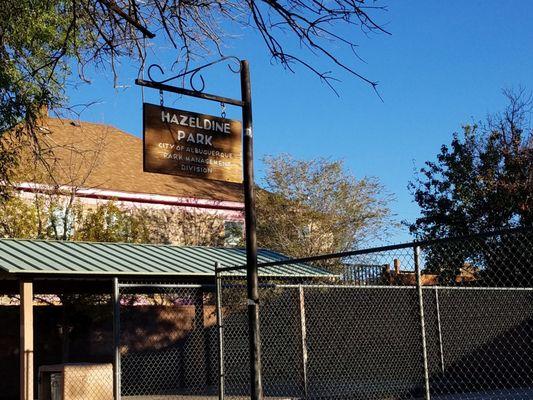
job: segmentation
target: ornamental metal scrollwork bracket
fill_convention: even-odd
[[[152,64],[148,67],[147,72],[148,77],[151,82],[161,84],[165,84],[171,81],[189,76],[189,85],[194,92],[201,93],[205,90],[205,81],[200,72],[204,69],[213,65],[226,61],[230,61],[227,66],[230,71],[234,73],[240,73],[240,61],[237,57],[231,56],[227,56],[198,67],[176,75],[165,79],[159,80],[153,78],[153,69],[157,69],[161,75],[164,75],[164,69],[158,64]],[[200,87],[196,87],[195,80],[197,76],[200,81]],[[233,62],[236,66],[232,65]]]
[[[219,63],[228,62],[227,67],[233,73],[237,74],[241,73],[241,62],[236,56],[226,56],[219,59],[198,67],[164,79],[164,69],[158,64],[151,64],[147,70],[148,80],[136,79],[135,82],[138,85],[164,91],[176,93],[184,95],[222,103],[230,104],[242,107],[243,103],[241,100],[233,99],[211,94],[204,93],[205,86],[205,80],[200,72],[206,68]],[[190,89],[184,87],[180,87],[167,84],[174,80],[188,77]],[[158,70],[163,79],[154,79],[154,70]]]

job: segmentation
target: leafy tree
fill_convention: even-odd
[[[11,176],[19,156],[19,151],[26,143],[15,147],[12,142],[25,141],[29,138],[33,138],[34,150],[38,151],[36,123],[47,106],[64,104],[64,86],[68,75],[67,58],[73,55],[79,41],[74,38],[74,27],[68,16],[67,5],[56,1],[7,0],[2,2],[0,12],[0,133],[10,132],[12,136],[9,144],[4,141],[0,142],[0,175],[4,181]],[[90,46],[89,40],[84,46]]]
[[[509,103],[503,113],[490,116],[483,122],[463,126],[462,136],[455,132],[450,146],[443,145],[436,161],[427,161],[414,182],[408,184],[416,202],[420,207],[422,216],[410,225],[410,231],[419,239],[431,239],[446,236],[457,236],[509,227],[533,225],[533,132],[529,126],[528,116],[531,111],[531,98],[525,95],[524,90],[517,93],[504,91]]]
[[[486,121],[463,126],[462,136],[455,132],[450,146],[443,145],[436,161],[427,161],[416,179],[409,186],[423,215],[410,225],[410,231],[419,239],[436,239],[448,236],[462,236],[482,232],[488,232],[504,228],[533,227],[533,134],[527,118],[531,111],[531,98],[522,90],[518,92],[503,91],[509,103],[502,113],[489,116]],[[530,268],[533,257],[531,246],[533,238],[530,232],[459,242],[443,243],[425,248],[426,268],[441,275],[442,280],[448,282],[466,265],[477,269],[482,279],[478,279],[472,284],[509,285],[531,285],[533,278]]]
[[[370,178],[357,179],[346,170],[342,161],[332,161],[322,158],[307,161],[295,159],[288,155],[265,158],[266,167],[265,190],[258,191],[257,200],[258,242],[259,246],[275,250],[294,257],[300,257],[348,250],[367,240],[384,234],[390,223],[389,196],[377,180]]]

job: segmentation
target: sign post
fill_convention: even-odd
[[[251,400],[263,400],[261,372],[261,345],[259,327],[259,301],[257,255],[256,222],[254,188],[253,147],[252,107],[249,63],[245,60],[239,60],[241,88],[241,100],[227,98],[203,92],[204,80],[200,90],[194,89],[193,78],[201,70],[218,62],[231,59],[237,61],[236,57],[225,57],[219,60],[167,79],[160,81],[156,81],[150,77],[150,68],[155,67],[162,71],[158,65],[153,65],[148,68],[149,82],[138,78],[135,83],[141,86],[242,107],[242,154],[235,146],[240,147],[240,141],[224,140],[233,137],[240,130],[238,121],[232,121],[179,110],[165,109],[152,105],[144,105],[144,146],[145,152],[144,165],[145,171],[241,183],[240,174],[233,168],[242,161],[243,170],[242,177],[245,207],[245,225],[247,268],[247,294],[250,362]],[[189,74],[192,90],[165,84],[171,80],[185,77]],[[170,141],[161,140],[161,135],[165,134]],[[151,136],[150,131],[154,127],[155,136]]]
[[[243,147],[244,159],[243,166],[245,209],[245,224],[247,267],[247,288],[250,358],[252,400],[259,400],[263,399],[261,373],[261,350],[259,326],[259,304],[258,281],[257,253],[256,222],[254,188],[253,147],[252,105],[251,100],[251,87],[248,61],[241,60],[241,90],[243,125]]]

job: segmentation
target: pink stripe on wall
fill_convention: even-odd
[[[130,207],[137,204],[152,208],[160,208],[177,207],[184,210],[197,211],[202,210],[207,213],[218,215],[226,220],[239,221],[244,221],[244,204],[239,202],[209,200],[153,194],[147,194],[115,191],[100,189],[83,189],[76,189],[76,197],[86,203],[96,204],[99,201],[115,201],[123,206]],[[74,188],[67,186],[62,186],[55,188],[48,185],[32,183],[21,183],[14,186],[18,191],[29,193],[39,193],[48,194],[59,193],[70,194]]]

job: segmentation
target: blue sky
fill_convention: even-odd
[[[442,143],[449,143],[453,132],[459,130],[462,124],[481,119],[489,113],[501,110],[505,103],[501,89],[521,86],[533,91],[533,1],[450,1],[428,0],[424,1],[386,1],[389,10],[378,17],[392,34],[367,37],[357,31],[353,33],[360,45],[359,52],[365,64],[351,57],[348,51],[339,53],[349,59],[356,70],[371,79],[378,81],[383,103],[366,84],[342,71],[335,71],[335,75],[343,81],[337,86],[340,98],[309,72],[298,68],[296,75],[270,62],[259,38],[252,32],[243,33],[242,38],[228,43],[225,53],[248,59],[251,64],[257,178],[261,178],[263,168],[260,160],[262,156],[289,153],[298,158],[311,159],[319,156],[344,159],[349,170],[357,177],[375,176],[397,199],[390,205],[398,220],[414,220],[418,214],[418,209],[407,189],[408,180],[413,179],[415,167],[420,167],[426,159],[434,159]],[[120,85],[131,86],[114,90],[112,80],[107,71],[94,72],[92,84],[69,89],[71,104],[99,101],[81,115],[83,120],[108,123],[137,135],[141,135],[141,89],[132,83],[137,71],[132,65],[125,64],[120,67]],[[205,74],[207,84],[206,91],[239,98],[239,78],[220,66]],[[172,107],[217,114],[221,111],[217,104],[167,94],[164,102]],[[173,48],[156,44],[149,62],[158,62],[165,66],[171,66]],[[402,227],[383,241],[392,242],[411,240],[406,229]],[[158,102],[158,92],[144,90],[146,101]],[[228,116],[240,119],[240,110],[228,108]],[[323,60],[317,59],[318,65],[323,65]]]

